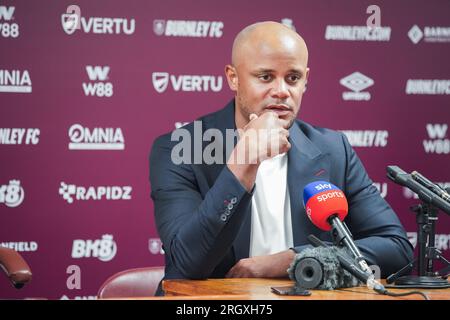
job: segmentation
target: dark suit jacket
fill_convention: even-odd
[[[247,192],[226,165],[226,157],[222,164],[174,164],[171,159],[172,148],[181,141],[171,141],[171,135],[167,134],[155,139],[150,157],[150,177],[156,225],[163,244],[166,267],[164,279],[189,279],[222,278],[235,263],[249,256],[252,193]],[[367,262],[379,266],[383,276],[392,274],[412,259],[413,249],[397,216],[372,184],[361,162],[344,135],[336,131],[312,126],[297,119],[290,129],[290,141],[292,146],[288,153],[288,184],[290,195],[293,238],[295,249],[298,253],[308,245],[307,236],[313,234],[326,241],[331,241],[330,234],[315,227],[308,218],[302,203],[303,188],[312,181],[323,180],[331,182],[345,192],[349,205],[349,212],[346,222]],[[225,129],[235,129],[234,99],[223,110],[201,117],[203,132],[211,128],[219,129],[225,137]],[[195,124],[191,123],[182,128],[193,135]],[[211,141],[201,143],[203,148]],[[194,156],[193,142],[192,147],[192,159]]]

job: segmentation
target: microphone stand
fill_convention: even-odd
[[[450,283],[446,280],[448,271],[450,270],[450,262],[443,257],[441,251],[435,247],[435,224],[438,219],[437,215],[438,209],[426,203],[423,203],[410,208],[416,215],[416,220],[418,227],[418,257],[401,269],[387,278],[387,283],[395,283],[395,286],[408,287],[433,288],[445,288],[450,287]],[[434,260],[441,260],[446,266],[441,271],[434,272]],[[417,265],[418,275],[404,275],[412,270]]]
[[[441,251],[435,247],[435,228],[438,217],[438,209],[428,201],[429,197],[420,197],[422,203],[416,206],[410,208],[416,215],[416,219],[418,235],[418,257],[412,261],[395,273],[391,275],[386,279],[387,283],[394,283],[395,285],[389,287],[400,287],[433,288],[446,288],[450,287],[450,283],[447,281],[448,273],[450,270],[450,262],[443,257]],[[399,167],[388,167],[388,177],[395,182],[404,185],[421,196],[421,185],[412,184],[413,188],[410,187],[409,183],[397,182],[396,175],[398,171],[402,176],[407,176],[400,168]],[[434,260],[439,260],[444,263],[445,267],[441,271],[434,272]],[[418,275],[403,275],[409,273],[417,265]]]

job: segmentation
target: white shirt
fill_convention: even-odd
[[[284,154],[265,160],[260,164],[257,173],[254,193],[252,199],[251,236],[249,257],[256,256],[266,255],[286,250],[293,246],[293,241],[291,219],[291,213],[289,191],[287,184],[287,172],[288,158],[286,152]]]

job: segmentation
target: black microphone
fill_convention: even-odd
[[[446,201],[437,194],[412,178],[410,174],[407,173],[397,166],[387,166],[387,173],[388,171],[387,177],[393,181],[410,189],[418,195],[421,200],[439,208],[448,214],[450,214],[450,203]]]
[[[435,193],[448,202],[450,202],[450,194],[447,193],[447,191],[431,181],[418,172],[414,170],[411,174],[411,177],[418,182]]]

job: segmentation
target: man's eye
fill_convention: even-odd
[[[296,82],[302,78],[298,75],[291,75],[289,76],[288,77],[288,81],[292,83]]]
[[[264,81],[269,81],[271,80],[271,76],[267,74],[263,74],[265,75],[259,75],[259,79],[263,80]]]

